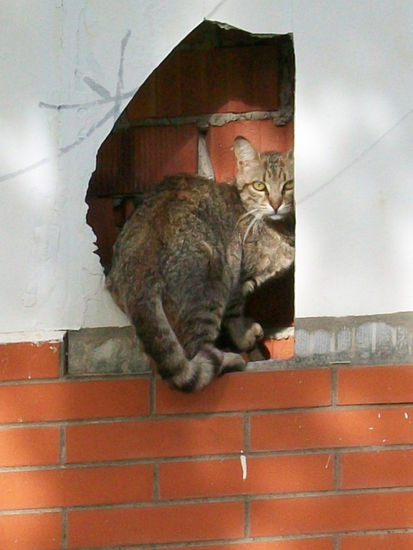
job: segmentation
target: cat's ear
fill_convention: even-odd
[[[234,141],[234,151],[238,166],[242,166],[248,164],[254,163],[259,161],[259,154],[247,139],[241,136],[237,136]]]

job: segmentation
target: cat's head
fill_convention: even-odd
[[[254,212],[258,218],[269,218],[275,220],[281,220],[294,214],[294,197],[293,150],[283,153],[270,152],[266,153],[259,153],[245,137],[237,137],[234,142],[234,149],[237,165],[236,185],[245,208],[249,212]]]

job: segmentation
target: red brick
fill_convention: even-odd
[[[148,77],[136,93],[129,103],[126,111],[127,119],[132,122],[140,119],[153,118],[157,116],[156,75],[156,68]]]
[[[374,367],[370,366],[364,367],[340,368],[338,372],[338,404],[391,403],[396,403],[413,402],[413,365],[405,366],[394,366],[384,367]]]
[[[48,342],[38,344],[25,342],[21,343],[4,344],[0,345],[0,381],[51,378],[57,378],[59,375],[60,351],[60,343]]]
[[[380,529],[407,528],[413,526],[412,510],[413,506],[413,492],[393,492],[389,493],[375,493],[294,498],[252,501],[251,506],[251,523],[250,536],[268,536],[275,535],[323,533]]]
[[[161,181],[166,176],[181,173],[197,173],[197,130],[194,124],[185,126],[151,127],[134,128],[134,157],[135,189],[141,191],[149,189]]]
[[[207,141],[212,164],[214,169],[215,177],[218,181],[223,181],[235,177],[236,164],[232,149],[235,137],[240,135],[250,140],[254,147],[260,152],[269,151],[276,151],[281,152],[289,150],[293,147],[293,124],[291,123],[283,127],[275,127],[273,120],[263,120],[261,121],[245,121],[229,123],[220,127],[212,127],[209,129]]]
[[[56,513],[48,513],[44,514],[25,514],[0,516],[0,548],[7,550],[58,550],[62,548],[61,543],[61,515]]]
[[[331,391],[330,373],[329,369],[300,369],[294,370],[259,372],[247,372],[230,374],[216,380],[210,386],[195,394],[183,394],[172,390],[162,382],[158,382],[157,389],[156,409],[158,414],[166,414],[188,412],[206,412],[237,411],[320,406],[329,405],[331,401],[330,391]]]
[[[102,143],[98,151],[96,161],[96,170],[92,175],[89,184],[89,191],[94,195],[100,196],[109,194],[113,186],[113,182],[118,180],[120,164],[121,146],[121,133],[110,133]]]
[[[411,550],[413,547],[413,533],[382,533],[384,534],[368,535],[356,535],[342,536],[340,540],[340,550],[364,550],[368,549],[381,550]]]
[[[251,450],[307,449],[312,448],[404,444],[413,443],[413,407],[400,407],[402,408],[362,409],[313,411],[296,413],[286,413],[254,415],[251,419]]]
[[[211,417],[207,418],[191,418],[155,420],[121,423],[89,424],[67,427],[67,462],[82,462],[129,459],[153,457],[192,456],[197,455],[238,452],[244,447],[243,436],[243,419],[239,417]]]
[[[185,78],[185,73],[180,72],[185,70],[181,65],[181,57],[179,53],[175,53],[167,57],[155,71],[156,89],[156,117],[179,116],[186,114],[184,104],[185,100],[182,96],[182,84]]]
[[[326,490],[334,488],[333,460],[330,454],[323,455],[285,456],[254,458],[248,457],[246,462],[247,466],[247,478],[243,479],[240,459],[209,460],[175,463],[160,464],[160,494],[163,499],[175,499],[193,497],[207,497],[243,494],[263,494]]]
[[[152,543],[173,542],[186,542],[202,540],[239,538],[243,536],[244,511],[242,502],[217,503],[182,505],[171,505],[159,507],[147,507],[101,510],[71,511],[68,515],[68,547],[71,548]]]
[[[22,509],[101,504],[128,503],[152,499],[153,469],[151,465],[128,466],[48,470],[9,472],[0,473],[0,509],[5,510]]]
[[[95,197],[106,197],[113,194],[130,193],[134,192],[133,155],[133,129],[128,129],[123,131],[109,134],[98,150],[96,168],[95,172],[93,173],[89,184],[88,195]]]
[[[184,116],[228,112],[244,112],[254,110],[275,110],[278,106],[279,87],[278,82],[278,50],[275,45],[234,48],[221,48],[205,50],[191,50],[174,52],[157,67],[141,87],[130,103],[127,111],[129,120],[156,117]]]
[[[245,112],[256,110],[275,110],[278,106],[279,87],[278,82],[278,50],[273,46],[255,46],[251,47],[214,49],[206,53],[206,75],[214,74],[214,78],[207,78],[205,90],[201,97],[201,104],[197,110],[206,113]]]
[[[0,429],[0,466],[5,467],[34,465],[45,465],[56,464],[59,460],[60,430],[57,428],[44,427],[46,428],[18,428]]]
[[[282,360],[286,360],[290,359],[294,357],[294,338],[289,337],[284,339],[268,339],[264,340],[264,344],[268,350],[270,354],[271,359]]]
[[[211,55],[208,51],[197,50],[199,51],[181,51],[177,53],[177,60],[179,63],[179,74],[177,82],[177,89],[174,96],[174,102],[168,101],[168,90],[170,90],[170,85],[167,79],[159,82],[159,87],[162,87],[164,100],[161,108],[164,113],[174,112],[182,116],[187,116],[212,113],[216,110],[209,110],[211,100],[216,99],[211,97],[210,82],[212,80],[208,74],[208,61]],[[179,105],[174,103],[178,99]]]
[[[142,415],[148,414],[149,402],[149,385],[147,380],[110,380],[106,381],[90,381],[4,386],[0,386],[0,422],[4,423],[92,418]]]
[[[231,543],[227,545],[223,544],[219,545],[196,546],[196,550],[333,550],[333,538],[322,537],[324,538],[311,538],[289,539],[268,542],[256,543]],[[188,546],[184,547],[173,547],[169,550],[188,550]]]
[[[393,450],[378,452],[372,452],[352,453],[342,454],[340,458],[341,472],[341,485],[342,489],[393,487],[413,485],[413,449],[408,450]]]
[[[95,243],[97,247],[96,253],[99,255],[102,265],[110,265],[112,256],[113,246],[117,238],[119,231],[116,226],[112,198],[90,198],[87,200],[89,208],[87,215],[87,222],[92,228],[96,237]]]

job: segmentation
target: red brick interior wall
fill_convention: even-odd
[[[402,550],[413,549],[413,365],[304,368],[241,373],[225,376],[197,395],[182,395],[149,376],[70,379],[63,374],[61,345],[56,343],[0,345],[0,550],[117,549],[207,548],[213,550]]]
[[[199,57],[205,57],[205,51],[177,52],[165,61],[149,78],[131,101],[115,131],[107,137],[98,152],[96,170],[92,176],[87,197],[90,209],[87,219],[97,235],[98,252],[104,264],[110,263],[112,248],[120,227],[130,213],[127,200],[122,203],[123,211],[113,212],[112,197],[125,198],[149,190],[166,176],[181,173],[197,173],[198,141],[199,135],[197,117],[204,115],[275,111],[279,107],[277,65],[279,54],[277,46],[267,48],[266,57],[251,67],[247,85],[238,73],[253,55],[262,56],[261,48],[254,47],[235,49],[216,49],[209,51],[211,69],[200,64],[197,74],[193,75],[190,71]],[[286,151],[293,147],[293,121],[283,126],[276,126],[272,120],[249,120],[225,123],[221,126],[211,126],[206,130],[208,149],[217,181],[230,180],[235,174],[235,162],[232,148],[235,136],[242,135],[250,140],[261,151],[269,150]],[[202,93],[196,114],[187,98]],[[230,95],[234,100],[221,98],[222,91]],[[169,124],[167,118],[177,120],[179,124]],[[260,63],[268,62],[262,70]]]

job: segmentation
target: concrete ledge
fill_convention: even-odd
[[[413,325],[413,311],[400,313],[365,316],[310,318],[297,318],[295,324],[295,363],[322,364],[330,364],[334,362],[346,362],[353,364],[407,363],[412,361]]]
[[[262,368],[278,368],[286,366],[310,367],[338,363],[359,364],[401,364],[413,362],[413,311],[393,314],[349,317],[299,318],[295,320],[295,357],[287,360],[277,360],[257,361],[249,364],[249,369]],[[150,360],[144,352],[131,327],[107,327],[69,331],[67,339],[67,371],[72,375],[130,374],[150,371]]]
[[[92,328],[75,331],[68,331],[67,338],[67,372],[72,375],[141,373],[150,371],[150,361],[147,355],[143,352],[142,347],[135,335],[133,327],[106,327],[102,328]]]

